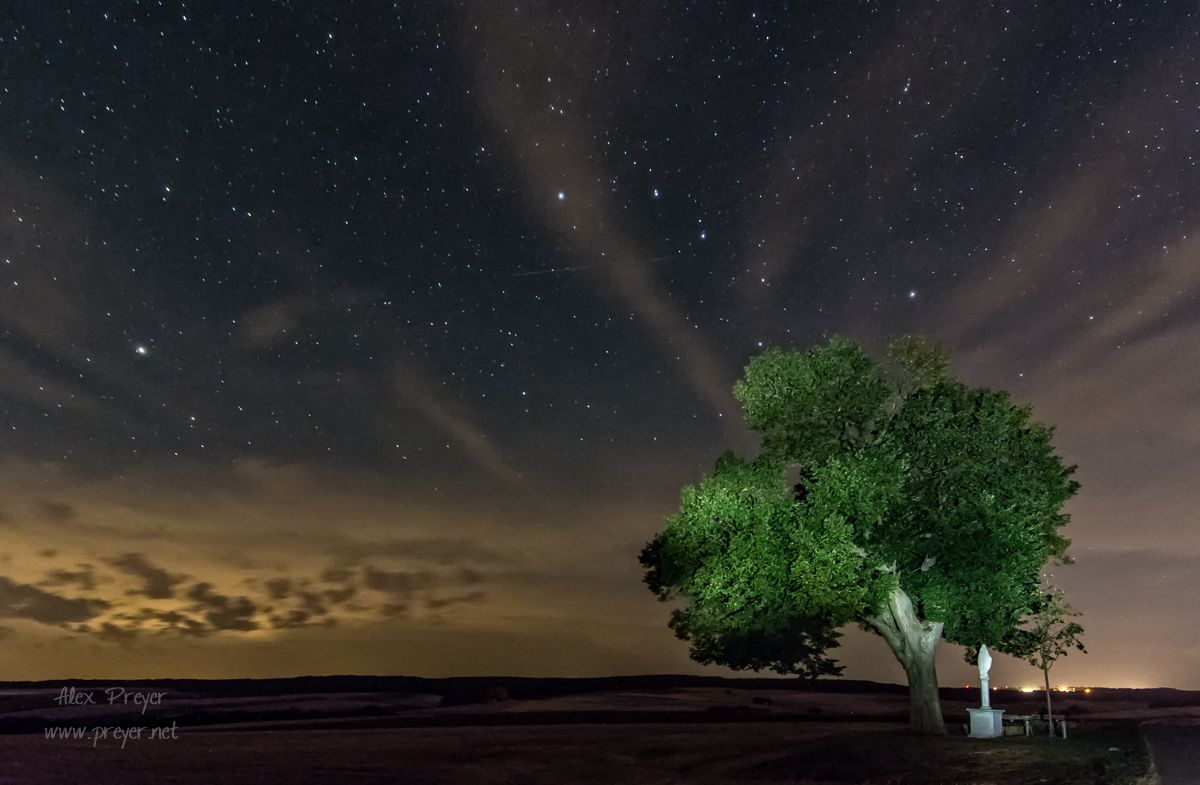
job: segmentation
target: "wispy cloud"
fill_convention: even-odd
[[[471,415],[468,407],[463,401],[454,399],[453,388],[445,379],[440,381],[429,371],[420,369],[414,360],[396,361],[393,377],[398,395],[398,404],[407,409],[414,409],[438,427],[440,431],[453,440],[468,457],[491,475],[507,485],[516,486],[523,484],[522,474],[516,470],[477,423],[480,418]]]
[[[110,605],[106,601],[97,599],[69,598],[43,590],[33,585],[18,583],[6,577],[0,576],[0,618],[28,619],[42,624],[58,626],[63,624],[84,622],[98,617]]]
[[[144,585],[140,592],[150,599],[169,599],[175,596],[174,586],[184,581],[186,577],[182,575],[172,576],[164,570],[153,565],[141,553],[127,553],[117,558],[108,560],[109,564],[124,574],[143,578]]]
[[[578,119],[589,114],[589,106],[571,106],[569,112],[551,111],[559,96],[574,95],[585,101],[592,88],[584,89],[583,79],[591,86],[607,55],[602,43],[604,23],[593,18],[571,27],[552,9],[525,8],[526,13],[513,15],[511,7],[498,3],[479,3],[461,21],[465,37],[462,55],[476,79],[479,108],[504,143],[511,169],[518,174],[525,203],[573,259],[580,260],[600,290],[636,314],[666,358],[701,399],[723,416],[736,417],[741,412],[731,394],[732,378],[714,349],[678,305],[654,282],[650,265],[629,263],[657,255],[640,240],[612,193],[615,173],[601,167],[600,130]]]

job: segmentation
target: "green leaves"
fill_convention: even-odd
[[[747,426],[763,434],[761,453],[752,463],[726,452],[698,488],[684,488],[680,511],[640,555],[648,586],[664,601],[684,599],[686,607],[674,613],[670,627],[692,644],[692,658],[733,667],[821,674],[836,666],[822,652],[836,644],[835,628],[878,612],[897,588],[907,593],[920,619],[943,624],[946,638],[970,646],[1015,640],[1018,622],[1041,602],[1037,577],[1049,558],[1065,559],[1068,542],[1057,531],[1069,519],[1058,511],[1079,486],[1051,449],[1052,430],[1033,421],[1030,407],[1014,405],[1007,393],[967,387],[946,377],[948,359],[940,347],[928,348],[920,338],[893,343],[892,356],[903,370],[899,381],[888,381],[858,345],[836,337],[828,346],[801,353],[771,349],[752,359],[734,393],[744,404]],[[803,468],[801,491],[797,496],[786,485],[787,466]]]
[[[1065,594],[1061,589],[1051,586],[1041,593],[1037,604],[1019,628],[1015,629],[1000,650],[1027,660],[1031,664],[1045,671],[1061,656],[1066,656],[1072,648],[1086,653],[1084,646],[1078,639],[1084,630],[1081,625],[1070,619],[1083,615],[1073,609],[1065,600]]]
[[[783,675],[797,674],[812,679],[822,676],[839,676],[843,668],[824,655],[827,649],[835,648],[840,635],[830,627],[802,618],[764,619],[756,624],[732,627],[690,609],[674,611],[669,625],[680,639],[692,641],[691,658],[702,664],[717,664],[736,670],[753,670],[757,672],[766,668]]]
[[[1068,542],[1056,532],[1067,520],[1057,512],[1079,486],[1067,479],[1075,467],[1067,468],[1052,453],[1051,430],[1031,421],[1031,409],[1013,405],[1007,393],[968,388],[956,382],[943,382],[910,395],[890,429],[889,439],[909,461],[907,515],[915,528],[930,533],[929,543],[917,543],[908,531],[895,529],[890,544],[900,564],[911,564],[930,555],[937,558],[937,569],[909,575],[903,583],[907,592],[924,603],[923,612],[930,618],[945,622],[945,636],[953,642],[996,644],[1037,601],[1036,585],[1039,572],[1050,558],[1064,555]]]
[[[734,385],[734,395],[743,403],[747,428],[764,434],[762,453],[795,464],[812,465],[870,439],[889,394],[888,385],[877,375],[874,361],[852,342],[835,337],[827,348],[815,348],[804,354],[772,348],[754,358],[746,369],[746,378]]]
[[[889,344],[889,357],[901,367],[907,377],[901,384],[902,391],[907,394],[930,387],[948,378],[949,357],[940,345],[928,347],[924,338],[919,336],[907,336]]]
[[[783,464],[765,458],[749,465],[727,452],[718,462],[714,474],[704,479],[699,488],[684,488],[680,513],[669,520],[667,527],[640,555],[648,586],[664,601],[685,597],[689,607],[674,612],[670,626],[679,637],[692,643],[692,657],[700,662],[721,664],[736,669],[769,667],[780,673],[803,673],[812,678],[841,671],[822,652],[837,644],[830,609],[818,602],[796,582],[795,564],[812,561],[811,547],[819,541],[803,531],[802,509],[786,490]],[[816,569],[827,583],[837,565],[826,563]]]

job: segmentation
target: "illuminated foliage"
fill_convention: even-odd
[[[891,379],[854,342],[836,339],[804,354],[772,349],[753,359],[733,391],[744,404],[747,426],[763,435],[760,455],[748,463],[727,452],[697,488],[684,488],[680,512],[641,554],[648,586],[664,601],[682,598],[687,605],[674,613],[670,625],[699,662],[817,676],[841,671],[824,653],[836,644],[837,628],[854,621],[882,635],[907,671],[914,694],[914,725],[924,732],[942,732],[932,654],[940,637],[971,647],[1001,644],[1039,602],[1038,574],[1049,558],[1065,559],[1068,542],[1057,531],[1069,518],[1058,511],[1079,486],[1052,451],[1052,430],[1033,421],[1030,408],[1014,405],[1007,393],[967,387],[946,377],[946,354],[914,338],[892,344],[892,357],[901,370]],[[801,468],[801,485],[788,489],[787,468]]]

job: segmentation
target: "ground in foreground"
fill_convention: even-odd
[[[1009,737],[985,740],[956,736],[935,738],[913,737],[905,725],[892,723],[732,722],[701,724],[648,723],[609,725],[558,725],[217,732],[195,728],[166,739],[94,740],[47,739],[41,735],[0,735],[0,783],[254,783],[437,783],[642,783],[660,785],[727,783],[904,783],[908,785],[999,785],[1130,785],[1146,771],[1146,759],[1135,723],[1107,723],[1081,730],[1074,738]]]

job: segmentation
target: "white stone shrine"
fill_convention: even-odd
[[[991,709],[990,704],[990,694],[988,673],[993,659],[985,646],[981,646],[978,662],[981,684],[981,708],[967,710],[970,716],[970,731],[969,736],[975,738],[994,738],[1002,736],[1004,732],[1002,721],[1003,710]]]

